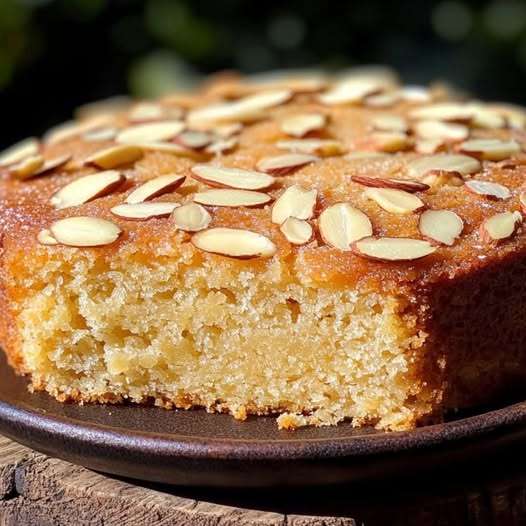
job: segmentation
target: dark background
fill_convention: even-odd
[[[202,74],[223,69],[237,69],[249,73],[288,67],[324,67],[330,69],[362,63],[390,64],[398,69],[406,82],[415,83],[444,78],[483,97],[526,103],[526,0],[470,1],[392,1],[368,0],[364,2],[317,0],[260,1],[224,0],[0,0],[0,148],[31,134],[40,134],[51,125],[68,119],[78,104],[120,93],[130,93],[139,97],[153,96],[170,89],[182,89],[195,83]]]

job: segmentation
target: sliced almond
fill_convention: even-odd
[[[239,142],[236,137],[230,137],[232,138],[219,140],[213,142],[204,149],[206,153],[216,154],[220,154],[228,152],[232,150],[237,146]]]
[[[275,106],[282,104],[290,99],[292,95],[291,90],[272,90],[274,91],[262,92],[231,102],[222,103],[195,109],[189,112],[187,116],[187,121],[191,126],[212,123],[223,123],[235,121],[245,122],[260,118],[264,116],[264,111]]]
[[[206,230],[193,235],[191,241],[195,247],[207,252],[238,258],[269,257],[275,254],[277,250],[276,246],[270,239],[263,235],[252,231],[232,228],[217,227]]]
[[[280,176],[286,175],[306,165],[319,160],[319,158],[312,155],[291,153],[273,157],[267,157],[260,160],[257,165],[257,169],[262,172],[269,173],[273,175]]]
[[[383,188],[389,188],[401,190],[412,193],[420,191],[425,191],[429,189],[429,185],[422,182],[409,179],[385,178],[380,178],[364,176],[351,176],[352,181],[368,187]]]
[[[372,226],[368,217],[360,210],[347,203],[337,203],[323,210],[319,217],[319,229],[323,240],[329,245],[340,250],[345,251],[351,250],[352,243],[364,237],[372,235]]]
[[[480,236],[484,242],[494,242],[506,239],[512,236],[515,232],[517,228],[522,222],[522,216],[520,212],[515,211],[513,212],[505,212],[496,214],[484,221],[480,228]]]
[[[412,103],[426,103],[432,101],[432,96],[430,92],[427,88],[423,86],[413,85],[407,85],[398,90],[399,96],[405,101]]]
[[[82,136],[83,139],[89,142],[96,142],[109,141],[113,140],[116,136],[118,132],[117,128],[109,127],[104,128],[96,129],[92,131],[85,132]]]
[[[314,209],[316,204],[317,192],[315,189],[309,190],[305,189],[299,185],[294,184],[286,189],[275,202],[272,208],[271,221],[276,224],[281,224],[289,217],[295,217],[304,220],[312,218],[314,214]]]
[[[464,180],[462,176],[459,172],[455,172],[439,170],[431,170],[422,178],[422,182],[430,186],[431,193],[445,186],[457,186],[455,187],[463,186]]]
[[[139,143],[135,143],[133,146],[140,148],[143,151],[149,151],[158,152],[177,155],[178,156],[194,158],[202,158],[202,153],[198,151],[186,148],[178,144],[171,142],[143,142]]]
[[[124,175],[117,171],[110,170],[81,177],[63,187],[59,190],[51,197],[50,202],[56,209],[62,209],[83,204],[98,198],[109,194],[118,188],[126,179]]]
[[[377,108],[385,108],[390,107],[396,104],[400,99],[400,94],[394,91],[392,92],[382,93],[374,95],[367,96],[363,101],[365,105],[370,107]]]
[[[474,139],[472,140],[463,142],[460,146],[460,151],[467,154],[472,155],[478,158],[494,161],[499,161],[507,158],[521,151],[520,145],[515,140],[503,141],[496,139]]]
[[[112,116],[108,115],[97,115],[81,121],[69,121],[53,127],[45,133],[43,139],[46,144],[50,145],[55,144],[72,139],[84,133],[104,127],[111,126],[114,124],[114,120]]]
[[[414,160],[409,163],[408,168],[409,175],[416,179],[420,179],[430,172],[435,170],[453,172],[457,172],[464,176],[470,174],[480,171],[481,165],[479,161],[470,156],[454,154],[438,154],[432,156],[422,157]]]
[[[196,193],[193,198],[194,202],[204,205],[224,207],[249,207],[260,206],[271,201],[271,197],[266,193],[247,190],[227,189],[212,189],[202,192]]]
[[[487,181],[474,180],[470,180],[465,182],[465,186],[470,192],[493,199],[503,200],[507,199],[511,197],[511,193],[509,189],[505,186],[498,183]]]
[[[211,131],[218,136],[224,139],[228,139],[235,135],[239,134],[243,128],[243,124],[240,122],[233,122],[235,123],[230,123],[214,126]]]
[[[422,200],[415,195],[405,191],[388,188],[367,188],[364,192],[365,197],[374,201],[382,208],[390,213],[401,214],[408,214],[416,211],[422,209],[425,205]]]
[[[128,113],[128,120],[131,122],[144,122],[164,119],[168,117],[174,119],[182,117],[182,110],[177,107],[172,107],[168,108],[156,102],[146,101],[137,104],[130,109]]]
[[[200,231],[206,229],[211,222],[212,218],[208,211],[202,206],[196,203],[188,203],[174,209],[172,214],[172,218],[176,227],[181,230],[191,232]]]
[[[415,152],[423,154],[433,154],[440,150],[445,144],[445,141],[441,139],[421,139],[415,141]]]
[[[421,120],[432,120],[466,123],[470,122],[474,114],[474,110],[467,104],[448,102],[444,102],[413,109],[409,114],[410,118]]]
[[[404,118],[397,115],[389,115],[378,115],[372,119],[372,125],[373,129],[380,131],[395,132],[406,132],[408,128],[408,124]]]
[[[115,224],[109,221],[99,218],[82,216],[59,219],[50,226],[51,235],[55,238],[57,242],[66,245],[76,247],[87,247],[107,245],[116,241],[122,233],[121,229]]]
[[[353,252],[360,256],[370,259],[382,261],[408,261],[420,259],[435,252],[437,248],[427,241],[408,238],[396,238],[386,237],[382,238],[374,237],[368,237],[353,243]]]
[[[204,148],[212,143],[213,139],[212,135],[206,132],[199,131],[193,130],[187,130],[180,133],[174,138],[174,142],[186,148],[199,150]]]
[[[116,167],[134,162],[142,157],[143,153],[142,149],[140,147],[133,145],[119,145],[100,150],[96,152],[84,160],[84,165],[92,165],[104,169],[111,169]]]
[[[126,203],[133,204],[140,203],[168,193],[172,192],[183,184],[186,178],[186,176],[178,174],[166,174],[154,178],[147,181],[130,193],[125,200]]]
[[[369,78],[355,78],[342,81],[329,91],[320,95],[319,100],[322,104],[331,105],[354,104],[360,103],[366,97],[381,92],[384,88],[383,83],[379,82],[375,79]]]
[[[113,214],[124,219],[137,220],[145,220],[153,218],[167,217],[173,212],[175,208],[179,207],[180,203],[160,202],[143,202],[139,203],[129,204],[127,203],[118,205],[110,209]]]
[[[71,154],[66,154],[45,160],[43,164],[36,173],[33,174],[33,178],[34,177],[45,175],[52,171],[53,171],[64,166],[71,160],[72,156]]]
[[[480,128],[493,129],[503,128],[507,126],[506,118],[497,111],[480,104],[469,104],[474,113],[471,123],[472,126]]]
[[[57,245],[58,241],[53,237],[50,230],[48,229],[43,229],[38,233],[37,238],[38,242],[43,245]]]
[[[288,150],[294,153],[301,153],[318,155],[322,157],[335,156],[345,153],[345,148],[339,141],[328,139],[297,139],[299,140],[281,141],[277,142],[276,146],[280,149]]]
[[[464,224],[461,218],[454,212],[447,210],[427,210],[422,213],[419,222],[419,229],[422,235],[429,240],[450,246],[452,246],[463,230]]]
[[[230,168],[203,164],[201,165],[196,165],[191,168],[193,178],[210,186],[217,187],[242,189],[251,190],[262,190],[270,187],[275,181],[274,177],[264,173],[234,168]]]
[[[309,114],[304,114],[294,115],[285,119],[281,123],[281,128],[284,133],[296,137],[304,137],[307,133],[323,129],[327,122],[327,118],[325,115],[316,113],[311,113]]]
[[[407,149],[411,143],[409,137],[405,133],[391,132],[375,132],[370,135],[370,138],[375,148],[388,153],[392,153]]]
[[[37,154],[29,157],[25,157],[24,159],[13,165],[9,166],[9,173],[12,177],[23,180],[33,177],[44,164],[44,159],[41,155]]]
[[[293,217],[288,217],[280,227],[280,231],[284,234],[285,238],[291,243],[297,245],[301,245],[307,243],[312,238],[313,232],[312,226],[306,221]]]
[[[124,129],[118,133],[115,139],[117,143],[126,144],[161,142],[171,140],[184,130],[185,126],[183,121],[176,120],[174,121],[166,121],[136,125]]]
[[[522,191],[519,195],[519,202],[524,213],[525,212],[526,214],[526,191]]]
[[[40,145],[38,140],[34,138],[28,138],[13,145],[0,153],[0,166],[6,166],[17,163],[28,157],[37,155],[39,153]]]
[[[464,141],[469,135],[469,129],[467,126],[460,124],[450,123],[439,121],[423,120],[414,124],[414,131],[421,139],[449,141]]]

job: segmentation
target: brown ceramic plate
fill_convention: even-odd
[[[158,408],[127,405],[115,406],[60,404],[44,393],[30,394],[24,379],[14,375],[1,355],[0,360],[0,433],[40,451],[101,471],[122,476],[173,484],[217,486],[255,486],[328,484],[368,479],[421,469],[481,456],[526,437],[526,402],[437,425],[428,426],[409,432],[383,433],[370,428],[354,429],[348,422],[335,427],[300,429],[294,432],[279,431],[273,418],[260,417],[238,422],[228,415],[207,414],[203,411],[168,411]]]

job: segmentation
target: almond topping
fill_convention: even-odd
[[[372,119],[372,123],[373,129],[381,131],[394,132],[406,132],[408,128],[407,122],[402,117],[395,115],[378,115]]]
[[[173,191],[182,185],[186,178],[184,175],[174,174],[166,174],[154,178],[147,181],[141,185],[128,195],[124,202],[131,204],[134,204],[143,202]]]
[[[471,125],[479,128],[496,129],[506,127],[506,118],[494,109],[490,109],[478,104],[471,104],[470,106],[474,112],[473,119],[472,117]]]
[[[38,242],[43,245],[57,245],[58,241],[53,237],[50,230],[48,229],[42,229],[37,236],[37,238]]]
[[[429,185],[431,193],[432,193],[442,187],[447,186],[457,186],[455,187],[463,186],[464,180],[461,174],[457,172],[453,172],[440,170],[433,170],[429,172],[422,178],[422,182]]]
[[[480,228],[480,233],[481,237],[484,242],[493,242],[506,239],[512,236],[515,232],[519,224],[522,224],[522,216],[520,212],[516,211],[512,212],[505,212],[496,214],[484,221]]]
[[[300,186],[295,184],[287,188],[280,196],[273,205],[271,217],[272,222],[276,224],[281,224],[289,217],[295,217],[304,220],[312,218],[314,213],[314,208],[316,204],[317,194],[316,189],[310,190],[305,189]]]
[[[238,258],[266,257],[270,257],[276,253],[277,249],[274,243],[269,239],[261,234],[247,230],[219,227],[203,231],[193,235],[191,241],[198,248],[207,252]]]
[[[38,155],[40,146],[38,140],[34,138],[29,138],[19,142],[0,153],[0,166],[7,166],[11,164],[17,163],[30,156]]]
[[[351,79],[342,81],[329,91],[319,96],[319,101],[324,104],[328,105],[351,104],[356,104],[361,102],[367,96],[380,92],[385,87],[374,79],[361,78]]]
[[[364,192],[365,197],[374,201],[382,208],[390,213],[401,214],[408,214],[418,210],[425,206],[422,200],[413,194],[400,190],[388,188],[367,188]]]
[[[389,188],[401,190],[412,193],[420,191],[427,191],[430,187],[425,183],[409,179],[383,178],[379,178],[364,176],[351,176],[351,180],[355,182],[368,187],[385,188]]]
[[[172,154],[179,156],[194,158],[201,158],[203,154],[195,150],[189,149],[175,143],[165,142],[142,142],[140,143],[135,143],[133,146],[137,147],[145,151],[151,151]]]
[[[203,230],[208,227],[212,219],[210,214],[204,207],[196,203],[187,203],[175,209],[172,214],[172,218],[176,227],[181,230],[192,232]]]
[[[271,201],[271,197],[265,193],[247,190],[225,189],[214,189],[196,193],[193,198],[194,202],[204,205],[210,206],[229,207],[247,207],[260,206]]]
[[[107,195],[122,185],[126,178],[119,171],[110,170],[81,177],[63,187],[51,197],[50,202],[56,209],[62,209],[83,204],[93,200],[93,199]]]
[[[176,120],[142,124],[129,127],[120,131],[116,137],[116,142],[121,143],[129,144],[157,142],[161,142],[170,140],[183,131],[185,126],[184,122]]]
[[[465,185],[468,190],[476,194],[484,196],[489,198],[501,200],[507,199],[511,197],[511,193],[509,189],[501,184],[487,181],[473,180],[465,181]]]
[[[408,102],[415,103],[423,103],[430,102],[432,98],[431,94],[427,88],[422,86],[414,85],[406,85],[399,90],[399,96],[404,100]]]
[[[12,177],[23,180],[33,177],[44,164],[44,158],[40,155],[35,155],[33,156],[27,157],[15,164],[9,167],[9,173]]]
[[[273,157],[267,157],[260,160],[257,165],[257,169],[263,172],[278,176],[286,175],[306,165],[319,160],[319,158],[315,156],[306,154],[299,154],[291,153]]]
[[[307,243],[312,238],[313,232],[312,226],[306,221],[293,217],[288,217],[280,227],[280,230],[289,242],[296,245],[301,245]]]
[[[133,145],[118,145],[98,151],[93,154],[84,160],[84,165],[93,165],[99,168],[106,169],[111,169],[126,164],[132,163],[141,158],[143,154],[142,150],[140,147]]]
[[[383,108],[390,107],[397,103],[400,99],[399,93],[395,92],[390,92],[386,93],[382,93],[380,94],[367,96],[364,101],[364,104],[367,106],[377,108]]]
[[[215,126],[212,130],[214,134],[224,139],[228,139],[235,135],[239,134],[243,130],[243,125],[240,121],[236,123],[229,123]]]
[[[200,131],[192,130],[186,130],[179,134],[174,138],[174,142],[186,148],[195,149],[197,150],[202,149],[211,144],[213,140],[213,136],[209,133]]]
[[[35,177],[44,175],[65,165],[70,161],[72,157],[71,154],[66,154],[50,159],[46,159],[41,167],[37,172],[32,175]]]
[[[455,124],[438,121],[424,120],[414,124],[414,130],[416,134],[423,139],[433,140],[454,141],[464,141],[469,135],[469,131],[468,127],[460,124]]]
[[[416,179],[420,179],[431,171],[457,172],[462,175],[466,175],[471,174],[480,170],[481,166],[480,162],[472,157],[464,155],[448,154],[440,154],[429,156],[416,159],[410,162],[408,166],[408,170],[409,174]]]
[[[464,142],[459,146],[462,152],[482,159],[494,161],[500,161],[509,157],[521,151],[520,145],[515,140],[503,141],[496,139],[474,139],[469,141]]]
[[[325,125],[327,121],[326,115],[313,113],[311,114],[302,114],[289,117],[282,121],[281,126],[282,131],[286,134],[300,138],[312,131],[316,131],[322,129]]]
[[[519,196],[519,202],[524,213],[525,212],[526,214],[526,191],[522,191]]]
[[[165,107],[156,102],[145,101],[137,104],[132,108],[130,110],[128,114],[128,120],[131,122],[144,122],[165,119],[163,118],[169,118],[175,119],[182,117],[182,112],[181,108],[175,107]]]
[[[405,133],[391,132],[373,132],[370,136],[375,147],[381,151],[391,153],[406,149],[409,147],[410,143],[409,137]]]
[[[94,131],[89,131],[83,134],[82,138],[87,141],[90,142],[108,141],[113,140],[116,136],[118,132],[116,128],[106,127],[108,128],[103,128],[92,130]]]
[[[419,229],[422,235],[429,240],[450,246],[454,244],[455,240],[461,235],[464,225],[462,219],[454,212],[447,210],[427,210],[422,213],[419,222]]]
[[[348,203],[337,203],[323,210],[319,217],[319,229],[323,240],[329,245],[340,250],[345,251],[351,250],[352,243],[364,237],[372,236],[372,226],[368,217],[360,210],[352,206]]]
[[[411,111],[409,115],[412,119],[427,120],[434,120],[465,123],[470,122],[474,112],[472,108],[465,104],[445,102],[417,108]]]
[[[443,147],[445,143],[442,139],[420,139],[415,142],[415,152],[423,154],[433,154]]]
[[[354,252],[358,255],[370,259],[384,261],[407,261],[420,259],[435,252],[436,248],[427,241],[408,238],[396,238],[386,237],[382,238],[374,237],[368,237],[355,242],[352,247]]]
[[[88,247],[105,245],[113,243],[118,239],[122,232],[120,228],[115,224],[109,221],[99,218],[82,216],[59,219],[50,226],[51,235],[55,238],[57,242],[66,245],[76,247]]]
[[[139,220],[146,220],[152,218],[168,217],[173,212],[175,208],[179,207],[180,203],[160,202],[142,202],[131,204],[125,203],[111,208],[111,212],[115,215],[124,219]]]
[[[232,138],[221,140],[216,141],[207,146],[205,150],[206,153],[217,154],[221,154],[233,150],[237,146],[239,142],[236,137],[232,137]]]
[[[277,142],[276,146],[280,149],[288,150],[293,152],[318,155],[324,157],[341,155],[341,154],[345,153],[345,149],[339,141],[328,139],[297,139],[299,140],[281,141]]]
[[[264,173],[235,168],[231,168],[209,165],[196,165],[191,168],[193,178],[210,186],[251,190],[263,190],[273,185],[275,181],[274,177]]]

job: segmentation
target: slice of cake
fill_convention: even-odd
[[[490,402],[526,380],[526,238],[522,227],[526,162],[524,153],[526,114],[517,107],[461,100],[439,88],[401,87],[391,73],[351,73],[344,78],[288,77],[261,84],[234,78],[218,78],[194,94],[177,94],[115,110],[91,108],[76,121],[50,130],[43,139],[24,140],[0,155],[0,342],[16,372],[29,375],[32,387],[66,401],[155,403],[167,408],[203,407],[244,419],[250,414],[277,414],[280,427],[335,424],[345,419],[383,429],[407,429],[425,421],[439,420],[448,410]]]

